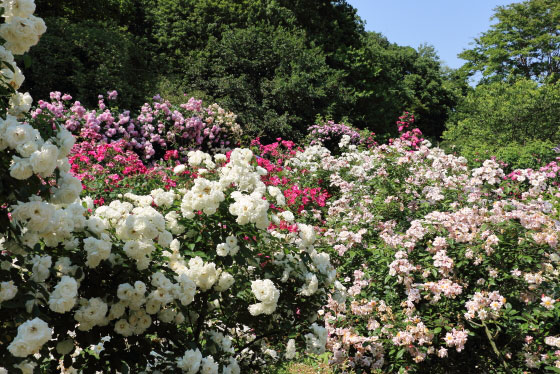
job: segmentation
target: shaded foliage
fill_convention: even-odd
[[[329,1],[325,0],[105,0],[92,2],[64,0],[37,0],[38,10],[46,19],[49,29],[40,48],[33,52],[33,65],[28,84],[36,98],[43,98],[53,89],[69,92],[89,104],[100,93],[116,88],[125,97],[124,106],[139,107],[145,99],[163,91],[177,101],[186,93],[214,101],[239,115],[239,122],[251,134],[265,133],[272,138],[278,136],[301,137],[318,116],[347,121],[361,128],[369,128],[378,133],[390,133],[395,118],[404,110],[416,112],[419,127],[430,136],[439,137],[449,109],[455,105],[459,84],[444,71],[433,48],[424,46],[417,50],[392,44],[379,34],[366,33],[356,10],[344,0]]]
[[[421,46],[418,50],[393,44],[379,33],[367,33],[361,47],[352,49],[348,55],[348,64],[351,70],[346,82],[352,87],[352,97],[351,106],[347,110],[348,115],[358,127],[370,129],[378,133],[388,132],[387,124],[392,123],[404,109],[416,115],[418,127],[428,136],[437,137],[441,134],[449,110],[454,107],[461,94],[466,88],[465,81],[448,73],[441,65],[434,49],[430,46]]]
[[[93,106],[97,101],[97,94],[104,94],[109,90],[118,90],[122,105],[129,107],[144,100],[150,80],[154,78],[149,69],[149,54],[140,38],[116,26],[108,21],[87,20],[79,23],[70,22],[67,18],[45,18],[48,31],[37,46],[30,51],[32,64],[25,71],[26,79],[22,91],[29,90],[35,99],[46,99],[53,89],[69,93],[89,106]]]

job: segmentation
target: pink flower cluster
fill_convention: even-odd
[[[472,298],[464,304],[468,311],[464,315],[467,320],[470,320],[476,317],[482,321],[489,319],[495,319],[499,317],[499,312],[505,304],[506,300],[503,296],[500,295],[499,291],[493,291],[491,292],[484,291],[480,292],[476,292]]]
[[[104,183],[108,185],[112,185],[122,180],[124,177],[136,174],[144,174],[148,171],[146,167],[134,152],[125,149],[125,141],[121,140],[114,143],[106,144],[108,143],[84,142],[76,143],[73,148],[69,159],[71,166],[71,172],[82,181],[88,181],[99,180],[101,175],[105,175]]]
[[[414,115],[408,112],[404,112],[402,116],[400,116],[398,121],[396,122],[398,131],[400,135],[399,140],[408,146],[412,150],[418,150],[420,146],[425,139],[422,137],[422,133],[420,129],[416,128],[411,130],[407,130],[409,126],[412,126],[415,120]],[[390,144],[395,140],[389,139]]]
[[[145,161],[154,161],[162,158],[167,150],[176,150],[184,161],[189,150],[221,151],[239,140],[242,133],[240,126],[235,122],[236,116],[215,104],[202,108],[202,101],[192,98],[186,103],[175,106],[157,96],[151,104],[145,103],[135,117],[129,110],[121,111],[109,109],[100,94],[97,110],[87,110],[79,101],[71,102],[72,96],[53,91],[50,96],[51,102],[40,100],[36,109],[32,113],[32,118],[38,117],[62,124],[82,140],[111,143],[123,139],[125,148],[136,152]],[[107,100],[115,100],[117,96],[116,90],[107,93]]]
[[[468,338],[469,331],[464,329],[459,329],[453,328],[450,332],[446,333],[445,338],[444,337],[445,342],[448,347],[455,347],[457,352],[461,352],[463,350]]]

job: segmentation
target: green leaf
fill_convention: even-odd
[[[32,61],[32,60],[29,54],[25,54],[23,55],[24,67],[27,69],[31,67]]]

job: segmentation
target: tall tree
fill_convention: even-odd
[[[446,143],[471,161],[495,156],[515,167],[538,167],[545,157],[550,157],[554,154],[552,148],[560,142],[560,82],[543,85],[529,79],[520,79],[513,83],[505,82],[496,82],[478,85],[459,104],[446,125],[447,129],[442,136]]]
[[[528,0],[523,2],[497,7],[492,18],[498,21],[489,28],[491,29],[475,40],[473,48],[465,50],[458,55],[468,61],[462,68],[471,74],[482,72],[485,81],[507,80],[522,77],[539,81],[557,81],[560,73],[560,0]]]
[[[403,47],[390,42],[382,35],[378,33],[368,32],[364,38],[361,46],[350,50],[347,56],[349,65],[347,81],[351,91],[350,105],[344,108],[349,120],[356,126],[370,129],[378,133],[386,133],[392,130],[395,119],[405,110],[413,112],[418,118],[417,124],[426,135],[438,138],[443,130],[448,111],[454,107],[465,85],[464,80],[456,78],[448,71],[443,68],[432,46],[422,46],[417,50],[411,47]]]
[[[329,108],[342,94],[340,75],[326,64],[324,54],[319,47],[307,47],[304,31],[266,25],[234,29],[224,32],[221,39],[210,38],[206,48],[196,53],[191,53],[185,62],[189,68],[184,74],[183,87],[190,91],[199,90],[208,94],[224,106],[238,114],[238,120],[249,133],[265,135],[272,139],[278,136],[286,136],[294,138],[304,135],[308,126],[312,125],[316,114],[329,114]]]

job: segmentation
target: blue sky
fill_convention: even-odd
[[[366,21],[366,30],[382,33],[391,42],[416,48],[420,45],[425,43],[433,45],[444,63],[453,68],[459,68],[465,61],[457,58],[457,54],[469,47],[469,43],[483,32],[489,29],[491,23],[490,18],[493,14],[493,9],[499,5],[505,5],[521,1],[501,0],[347,0],[348,3],[358,10],[358,14],[362,20]]]

